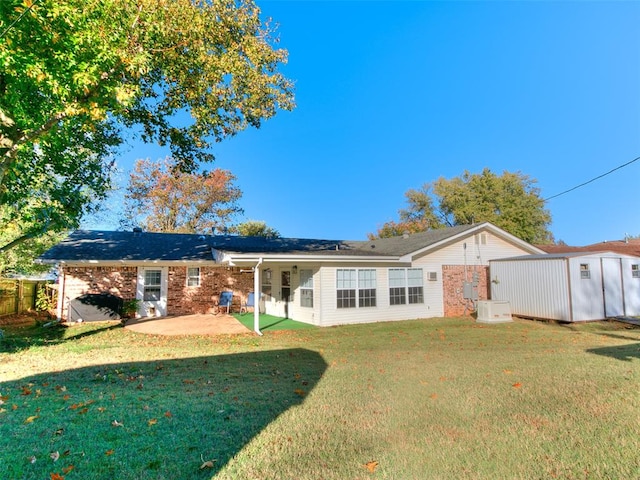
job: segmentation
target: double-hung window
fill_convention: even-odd
[[[419,304],[424,303],[423,272],[421,268],[397,268],[393,269],[389,269],[389,295],[390,305]]]
[[[376,307],[376,269],[360,269],[358,272],[358,307]]]
[[[356,269],[338,269],[336,274],[337,302],[337,308],[355,308],[356,304]]]
[[[196,287],[200,286],[200,268],[198,267],[189,267],[187,270],[187,286],[192,287]]]
[[[148,269],[144,271],[144,284],[143,301],[160,301],[161,297],[161,270],[154,270]]]
[[[631,266],[631,270],[632,278],[640,278],[640,265],[638,264],[632,264]]]
[[[300,301],[302,307],[313,307],[313,270],[301,269],[300,272]]]

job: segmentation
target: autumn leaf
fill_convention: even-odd
[[[511,370],[505,369],[503,371],[504,374],[511,374],[512,372]]]
[[[50,458],[55,462],[59,459],[60,455],[58,451],[57,451],[50,453]]]
[[[63,400],[67,401],[68,400],[69,400],[71,396],[69,394],[65,394],[63,397]]]
[[[74,465],[70,465],[68,466],[63,468],[62,471],[64,474],[68,474],[70,472],[75,468]]]
[[[512,387],[517,388],[521,388],[522,386],[522,384],[518,382],[512,385],[514,386]]]
[[[304,390],[300,389],[296,389],[295,388],[294,393],[302,397],[305,396],[306,392]]]
[[[26,387],[22,387],[22,390],[21,395],[26,396],[30,395],[32,392],[32,390]]]
[[[110,449],[105,452],[105,455],[109,456],[114,454],[116,452],[112,449]]]
[[[106,411],[106,408],[105,407],[99,407],[96,409],[100,412],[102,412]]]
[[[369,472],[374,473],[379,464],[379,462],[377,461],[370,461],[363,465]]]
[[[164,414],[165,417],[170,418],[172,417],[172,413],[170,411],[166,411]]]
[[[56,435],[62,435],[64,432],[64,428],[60,428],[58,429],[53,433]]]
[[[149,426],[153,426],[153,425],[157,424],[157,419],[153,418],[148,420],[148,424]]]
[[[61,475],[57,473],[51,473],[50,478],[50,480],[64,480],[64,476]]]
[[[111,424],[113,425],[111,426],[118,427],[123,427],[123,424],[117,421],[118,420],[113,420]]]
[[[438,396],[438,394],[436,393],[434,393],[430,395],[431,400],[432,399],[436,399]]]
[[[32,464],[36,463],[37,460],[35,456],[32,456],[29,458],[29,462]]]
[[[88,412],[89,409],[85,407],[86,408],[81,409],[78,413],[80,416],[80,414],[84,414]]]
[[[24,424],[32,423],[35,419],[39,418],[38,414],[27,418],[24,422]]]
[[[218,461],[215,459],[206,461],[205,462],[201,454],[201,459],[203,463],[201,465],[199,469],[201,470],[214,467],[214,463]]]

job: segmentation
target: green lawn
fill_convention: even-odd
[[[561,325],[521,320],[506,324],[482,325],[467,319],[431,319],[353,326],[265,331],[265,335],[167,337],[138,334],[112,324],[91,324],[51,329],[6,327],[0,355],[0,439],[0,478],[5,479],[423,479],[640,479],[640,330],[609,321],[579,325]]]

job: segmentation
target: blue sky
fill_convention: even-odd
[[[302,1],[256,0],[264,15],[279,24],[280,46],[289,50],[289,62],[281,70],[296,83],[296,110],[280,113],[257,129],[248,130],[214,147],[215,167],[232,170],[243,193],[244,219],[263,220],[287,237],[342,239],[363,239],[387,221],[397,219],[397,211],[406,206],[404,192],[440,178],[458,177],[466,170],[477,174],[487,167],[496,173],[519,171],[537,180],[543,198],[553,196],[628,162],[640,154],[640,2],[554,2]],[[551,229],[556,239],[576,246],[640,234],[640,160],[547,203],[553,219]],[[167,153],[155,147],[135,145],[118,160],[125,173],[136,158],[163,158]]]

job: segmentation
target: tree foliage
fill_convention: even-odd
[[[227,231],[234,216],[243,212],[237,203],[243,193],[233,184],[235,178],[230,172],[221,169],[200,173],[186,173],[179,170],[175,161],[169,158],[162,161],[137,160],[130,177],[125,196],[125,205],[126,217],[122,223],[124,227],[139,226],[147,231],[156,232],[191,233],[211,233],[212,229]]]
[[[531,243],[549,243],[554,239],[548,228],[551,222],[551,215],[546,208],[533,179],[519,172],[513,173],[505,171],[502,175],[497,175],[486,168],[479,174],[472,174],[466,171],[460,176],[450,179],[440,178],[434,182],[425,184],[421,189],[416,190],[412,189],[406,192],[407,208],[399,210],[400,222],[391,221],[386,223],[374,234],[369,234],[370,238],[395,236],[406,232],[412,233],[451,226],[478,223],[487,221],[522,239]]]
[[[271,238],[279,238],[280,234],[277,230],[269,226],[263,221],[249,220],[239,224],[235,229],[239,235],[246,236],[253,236]]]
[[[3,0],[0,4],[0,203],[4,208],[0,222],[13,225],[16,235],[0,251],[44,232],[76,228],[81,217],[109,192],[114,155],[128,135],[137,135],[144,141],[167,145],[180,171],[193,172],[200,162],[212,160],[211,145],[249,126],[259,127],[262,120],[272,117],[278,109],[293,109],[292,84],[276,70],[288,58],[285,50],[276,48],[271,27],[260,20],[258,8],[252,1],[215,0]]]

